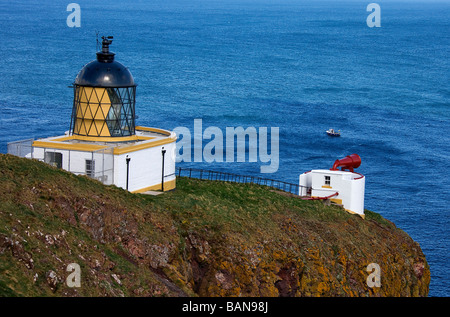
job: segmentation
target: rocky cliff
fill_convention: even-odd
[[[325,206],[321,201],[306,201],[256,185],[224,183],[178,178],[176,190],[156,196],[132,194],[113,186],[107,186],[83,176],[78,176],[50,167],[43,163],[1,154],[0,159],[0,295],[5,296],[318,296],[427,296],[430,277],[429,267],[419,245],[392,223],[373,212],[367,210],[365,219],[349,214],[337,206]],[[378,263],[380,270],[380,287],[368,287],[367,280],[370,273],[366,270],[370,263]],[[80,266],[81,287],[70,287],[66,279],[72,274],[68,267],[72,262]]]

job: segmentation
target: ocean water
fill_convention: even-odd
[[[430,296],[450,296],[450,288],[447,270],[450,247],[449,221],[450,105],[450,2],[377,1],[381,8],[381,28],[369,28],[366,23],[368,1],[329,2],[323,1],[216,0],[166,1],[77,1],[81,8],[81,28],[69,28],[66,24],[68,1],[0,1],[0,152],[7,153],[6,142],[61,134],[69,129],[73,90],[69,88],[82,66],[95,58],[96,33],[115,36],[111,48],[117,59],[129,68],[138,84],[136,109],[139,125],[171,129],[182,126],[193,130],[194,119],[203,119],[203,129],[214,125],[225,131],[225,127],[279,127],[279,168],[276,173],[260,175],[260,166],[267,163],[229,163],[183,162],[178,165],[260,176],[297,183],[299,174],[311,169],[330,168],[336,159],[355,153],[361,156],[362,164],[358,171],[366,176],[366,207],[383,215],[419,242],[431,267]],[[324,132],[331,127],[342,130],[342,138],[330,138]]]

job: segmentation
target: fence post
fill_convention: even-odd
[[[129,182],[129,163],[131,159],[132,158],[127,157],[129,156],[127,154],[126,159],[127,172],[126,176],[127,174],[126,179],[126,189],[128,192]]]

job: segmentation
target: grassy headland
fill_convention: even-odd
[[[348,213],[338,206],[327,206],[319,201],[305,201],[263,186],[178,178],[176,190],[155,196],[130,193],[114,186],[106,186],[94,180],[53,168],[41,162],[0,154],[0,295],[7,296],[427,296],[430,277],[429,267],[419,245],[404,232],[378,214],[367,210],[365,219]],[[81,288],[71,288],[66,285],[67,267],[71,263],[78,263],[81,269]],[[366,282],[369,273],[366,269],[369,263],[378,263],[381,269],[381,288],[369,288]]]

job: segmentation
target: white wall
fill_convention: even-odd
[[[318,197],[326,197],[338,192],[338,195],[331,198],[332,199],[341,199],[344,208],[352,212],[362,215],[365,213],[364,212],[365,177],[355,173],[344,171],[318,170],[314,170],[310,172],[300,175],[299,182],[300,185],[309,187],[312,189],[311,196]],[[325,176],[330,176],[330,185],[325,184]],[[300,195],[306,196],[306,189],[300,188]],[[332,188],[326,188],[326,186],[330,186]]]
[[[299,195],[302,196],[307,196],[308,192],[308,189],[312,187],[312,174],[309,172],[305,173],[304,173],[299,176],[299,183],[300,187],[299,188]]]
[[[175,142],[161,146],[153,147],[125,154],[115,155],[114,160],[114,179],[117,186],[126,189],[127,175],[127,169],[126,158],[130,157],[129,168],[128,191],[136,191],[148,187],[161,184],[162,180],[162,149],[166,149],[164,168],[165,169],[164,176],[165,174],[164,183],[175,179]]]
[[[87,152],[81,151],[33,147],[33,158],[44,161],[45,157],[45,152],[57,152],[62,154],[62,168],[76,174],[86,174],[86,160],[94,160],[95,164],[95,178],[106,184],[114,184],[119,187],[126,189],[127,175],[127,170],[126,157],[130,157],[129,170],[129,178],[128,191],[136,191],[144,188],[161,184],[162,180],[162,149],[166,149],[164,168],[164,183],[172,181],[176,178],[175,171],[175,153],[176,141],[172,143],[140,150],[126,154],[117,155],[107,154],[103,155],[103,152]],[[107,170],[104,174],[103,169]]]
[[[45,152],[56,152],[62,154],[62,168],[68,171],[72,172],[76,174],[86,174],[86,160],[90,160],[94,159],[96,161],[95,168],[96,173],[99,173],[103,166],[101,161],[102,155],[100,154],[90,152],[70,150],[46,148],[33,147],[33,158],[39,160],[44,161],[45,157]]]

